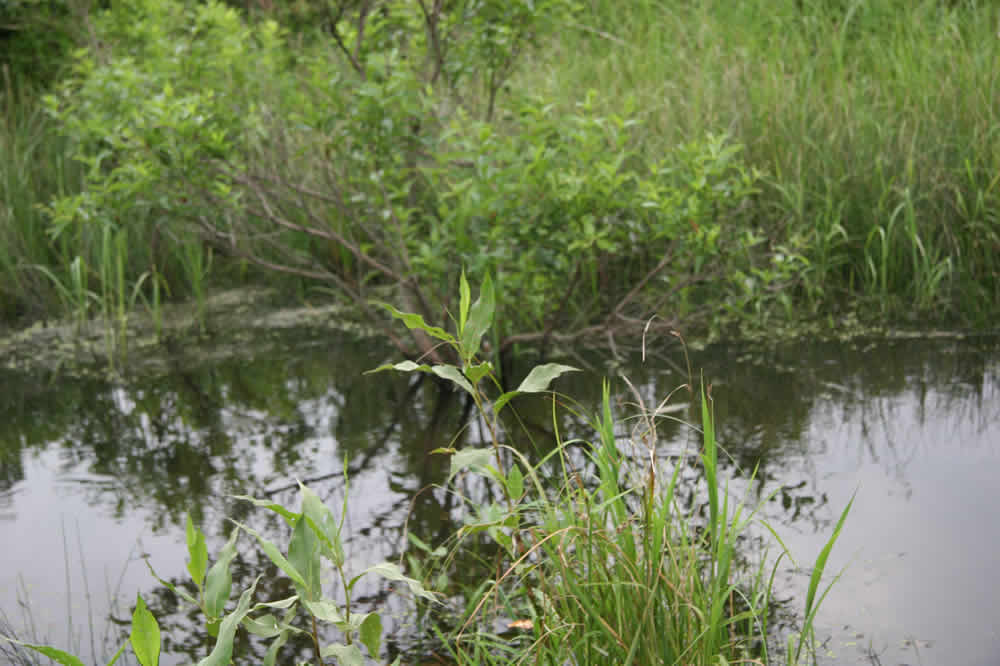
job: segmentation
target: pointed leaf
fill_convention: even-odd
[[[493,368],[491,363],[487,362],[483,362],[478,364],[470,366],[465,369],[465,375],[472,385],[476,385],[480,380],[491,372]]]
[[[566,373],[579,371],[579,369],[574,367],[555,363],[550,363],[534,367],[516,390],[522,393],[533,393],[542,392],[548,390],[549,384],[556,378]]]
[[[459,472],[470,467],[488,467],[489,462],[493,459],[494,451],[492,448],[468,448],[457,451],[452,455],[449,476],[449,481]]]
[[[499,414],[502,408],[513,398],[521,394],[522,391],[514,390],[512,391],[506,392],[499,396],[494,403],[493,408],[495,414]]]
[[[435,602],[436,598],[432,592],[426,590],[420,582],[408,577],[404,575],[398,565],[389,562],[385,562],[366,569],[353,580],[356,580],[366,573],[375,573],[386,579],[397,582],[404,582],[414,594]]]
[[[137,595],[136,607],[133,613],[131,631],[129,639],[137,659],[142,666],[158,666],[161,644],[160,639],[160,630],[157,622],[152,614],[148,609],[141,595]]]
[[[462,373],[457,367],[450,365],[434,365],[431,370],[434,374],[440,377],[451,381],[472,395],[475,395],[473,387]]]
[[[287,642],[290,632],[286,630],[279,634],[277,638],[269,645],[268,650],[263,661],[263,666],[275,666],[278,652],[283,645]]]
[[[341,625],[345,623],[345,618],[338,605],[333,602],[325,600],[313,601],[303,600],[302,603],[312,615],[321,620],[336,625]]]
[[[514,463],[508,473],[507,480],[507,488],[509,497],[513,500],[519,500],[523,493],[523,475],[518,465]]]
[[[321,598],[320,563],[320,543],[314,531],[310,529],[305,519],[301,518],[296,524],[289,543],[287,560],[303,577],[305,584],[297,589],[300,598],[311,600]]]
[[[421,315],[412,313],[403,313],[392,306],[384,303],[379,303],[379,305],[389,311],[393,317],[400,320],[410,329],[417,329],[422,330],[431,336],[450,343],[457,342],[455,338],[446,331],[438,327],[428,325]]]
[[[228,601],[231,593],[232,580],[230,565],[236,554],[236,543],[239,533],[239,528],[235,528],[232,532],[229,539],[220,552],[217,560],[208,571],[205,587],[205,611],[210,618],[221,617],[224,612],[225,605]]]
[[[187,568],[192,579],[198,588],[202,588],[207,567],[207,550],[204,533],[194,525],[189,512],[186,519],[186,540],[189,556]]]
[[[359,632],[361,642],[367,647],[369,654],[374,659],[378,659],[383,629],[380,617],[377,613],[373,612],[368,614],[361,623]]]
[[[266,614],[256,618],[246,617],[241,622],[245,629],[255,635],[264,638],[272,638],[281,634],[284,629],[279,623],[277,618],[271,614]]]
[[[193,606],[198,607],[199,603],[197,600],[184,590],[176,586],[172,583],[157,576],[154,570],[146,558],[145,562],[152,576],[161,584],[172,591],[175,594]]]
[[[348,666],[364,666],[364,658],[359,648],[355,645],[331,644],[321,649],[320,654],[322,658],[334,657],[338,663]]]
[[[459,328],[458,328],[460,336],[465,329],[468,316],[469,308],[471,297],[469,285],[466,279],[464,268],[460,277],[460,291]]]
[[[280,551],[275,545],[247,526],[237,523],[239,527],[256,538],[261,548],[271,561],[277,566],[297,585],[304,589],[307,587],[306,581],[301,573],[282,555]]]
[[[468,320],[462,332],[461,351],[464,358],[470,358],[479,352],[482,337],[492,324],[495,307],[495,299],[492,281],[488,273],[480,288],[480,296],[471,307]]]
[[[4,636],[0,636],[0,640],[4,640],[33,650],[40,653],[64,666],[85,666],[81,660],[74,656],[68,653],[53,647],[28,643],[8,638]]]
[[[308,525],[314,532],[319,540],[323,554],[336,566],[340,568],[344,563],[344,554],[340,537],[340,528],[332,512],[318,496],[305,485],[300,483],[300,493],[302,497],[302,511]]]
[[[233,495],[232,498],[250,502],[256,506],[270,510],[280,515],[291,525],[297,520],[298,514],[277,503],[270,500],[262,500],[244,495]]]
[[[210,654],[199,662],[199,666],[228,666],[232,656],[233,642],[237,628],[249,611],[252,597],[260,578],[259,575],[249,588],[243,592],[234,611],[223,619],[220,626],[217,641]]]

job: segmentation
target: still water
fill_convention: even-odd
[[[92,664],[113,653],[138,591],[160,619],[167,653],[162,663],[186,663],[205,655],[205,638],[194,617],[154,583],[146,563],[162,578],[179,582],[185,577],[184,518],[188,511],[209,535],[209,551],[214,554],[228,533],[227,516],[262,524],[233,493],[294,502],[293,480],[304,479],[334,507],[344,499],[346,458],[350,483],[346,526],[349,569],[397,556],[404,547],[403,525],[435,544],[452,530],[441,495],[416,492],[443,479],[447,462],[429,451],[449,444],[466,416],[461,398],[407,377],[362,372],[396,358],[389,348],[314,330],[272,336],[266,349],[220,343],[211,349],[180,349],[152,373],[122,381],[0,371],[0,629],[69,648]],[[1000,664],[1000,630],[995,620],[1000,525],[994,500],[1000,493],[1000,340],[994,337],[716,346],[690,353],[690,367],[712,384],[719,438],[729,455],[733,489],[765,502],[764,511],[800,565],[811,564],[852,494],[857,500],[826,571],[845,571],[824,603],[818,624],[826,664],[941,664],[981,666]],[[596,407],[602,377],[627,376],[646,400],[654,403],[688,379],[688,362],[681,347],[668,345],[646,359],[611,365],[596,357],[565,360],[590,369],[560,380],[558,389]],[[406,648],[411,626],[405,604],[374,584],[362,591],[361,603],[389,610],[390,651]],[[800,609],[809,572],[783,560],[778,582],[790,610]],[[542,438],[552,429],[549,406],[518,405],[527,428]],[[690,445],[692,430],[671,420],[659,430],[661,451]],[[691,420],[697,415],[680,392],[672,416]],[[632,396],[618,378],[619,416],[627,416]],[[259,571],[260,562],[241,562],[246,571]]]

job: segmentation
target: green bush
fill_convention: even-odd
[[[195,5],[169,0],[128,0],[94,17],[94,27],[107,49],[79,52],[71,75],[47,104],[88,170],[86,190],[51,202],[52,234],[74,236],[74,246],[102,248],[85,264],[122,266],[121,271],[100,271],[101,294],[123,303],[152,288],[201,296],[213,258],[223,254],[242,262],[328,283],[363,306],[371,287],[395,289],[406,306],[429,317],[453,308],[446,289],[462,266],[503,276],[504,338],[523,340],[595,334],[598,329],[637,329],[652,312],[674,319],[728,296],[729,286],[706,288],[706,282],[746,266],[753,238],[739,219],[759,176],[740,162],[740,147],[719,135],[688,142],[652,161],[637,151],[633,114],[599,116],[586,101],[571,115],[555,113],[546,101],[504,88],[522,52],[572,7],[564,3],[457,2],[423,14],[410,3],[384,2],[374,14],[342,4],[325,43],[316,39],[293,50],[292,37],[271,20],[247,25],[235,11],[213,2]]]

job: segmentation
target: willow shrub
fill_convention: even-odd
[[[264,280],[275,271],[315,284],[328,284],[364,305],[371,286],[392,287],[405,305],[429,318],[454,309],[449,290],[462,266],[502,277],[503,336],[583,331],[637,324],[654,312],[671,319],[701,311],[732,293],[733,277],[750,270],[760,240],[742,221],[758,175],[741,161],[741,148],[722,134],[697,136],[650,161],[636,152],[639,119],[628,111],[599,115],[585,99],[568,115],[526,91],[505,89],[508,80],[574,9],[568,2],[456,2],[422,13],[414,3],[343,3],[323,35],[290,34],[275,21],[246,22],[236,11],[214,2],[194,4],[171,0],[127,0],[93,16],[102,48],[78,52],[72,73],[48,100],[48,107],[88,173],[81,193],[55,198],[48,207],[53,237],[70,238],[96,282],[104,282],[100,264],[121,265],[126,279],[93,291],[130,303],[153,292],[201,297],[206,285],[234,266]]]

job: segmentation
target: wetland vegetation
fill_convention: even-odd
[[[192,329],[209,330],[208,303],[225,286],[264,286],[285,302],[345,304],[410,359],[395,369],[426,371],[466,392],[483,445],[451,451],[452,473],[484,477],[471,496],[455,493],[468,521],[440,544],[413,540],[406,579],[397,566],[370,571],[405,583],[419,598],[464,567],[482,573],[476,586],[463,588],[454,626],[439,625],[438,647],[458,662],[698,663],[807,657],[827,548],[816,562],[797,639],[776,653],[770,631],[772,570],[741,561],[740,539],[756,505],[733,504],[718,468],[709,395],[700,388],[702,441],[691,454],[702,466],[706,506],[683,504],[676,497],[680,460],[669,471],[619,456],[620,429],[608,393],[594,415],[563,397],[551,402],[580,416],[590,434],[554,432],[537,459],[510,444],[499,416],[515,393],[511,351],[566,349],[600,341],[617,356],[622,347],[643,348],[647,336],[829,333],[860,326],[990,328],[1000,310],[1000,8],[973,0],[733,0],[712,2],[525,0],[378,0],[245,4],[175,0],[9,1],[0,5],[5,51],[0,99],[0,317],[9,325],[66,318],[80,331],[97,318],[109,350],[126,349],[137,312],[148,316],[153,340],[169,340],[166,303],[193,303]],[[313,618],[296,650],[357,663],[362,652],[381,657],[382,620],[373,610],[351,615],[352,575],[339,542],[342,522],[303,488],[302,509],[267,504],[290,530],[287,556],[258,534],[269,586],[284,591],[286,617],[250,621],[251,596],[227,612],[230,546],[209,572],[204,536],[191,521],[187,542],[193,587],[184,588],[220,640],[205,663],[228,663],[238,624],[282,645],[303,630],[293,618]],[[526,641],[499,638],[482,609],[524,621]],[[657,406],[639,399],[635,442],[656,441]],[[318,577],[323,557],[339,572],[343,597],[326,600]],[[548,364],[520,384],[521,392],[540,392],[567,367]],[[340,647],[321,647],[318,619],[344,632]],[[148,639],[154,624],[140,601],[133,628]],[[152,642],[135,639],[139,662],[152,663]],[[474,304],[464,274],[484,282]]]

